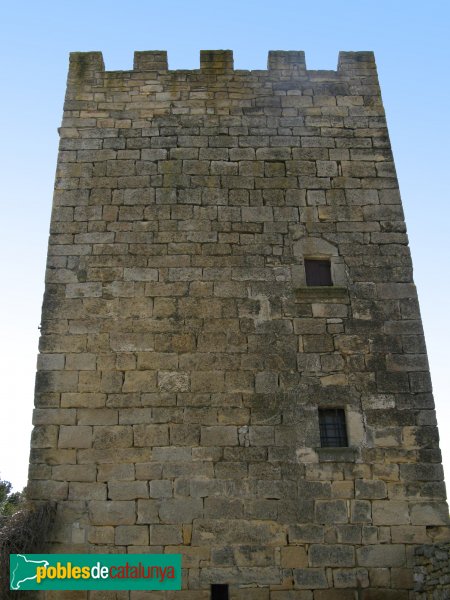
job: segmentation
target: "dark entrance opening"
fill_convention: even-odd
[[[211,587],[211,600],[229,600],[228,588],[228,584],[212,584]]]
[[[309,286],[332,286],[333,284],[331,276],[331,265],[329,260],[325,260],[305,259],[304,264],[305,264],[306,284]]]

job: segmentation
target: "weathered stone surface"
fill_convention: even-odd
[[[158,386],[161,390],[165,391],[176,392],[182,392],[189,391],[189,375],[186,373],[178,372],[162,371],[158,371]]]
[[[90,448],[92,445],[92,427],[86,426],[61,426],[59,434],[58,445],[61,448]]]
[[[185,498],[183,499],[168,499],[162,502],[159,512],[161,522],[166,523],[190,523],[195,519],[203,517],[203,503],[201,499],[192,498],[192,499]]]
[[[367,569],[359,568],[354,569],[337,569],[333,571],[333,582],[335,587],[339,589],[344,588],[365,588],[369,587],[369,575]]]
[[[135,507],[135,501],[91,501],[89,504],[89,515],[92,523],[96,525],[117,525],[132,524],[136,522]]]
[[[52,468],[52,476],[54,480],[77,482],[77,481],[84,482],[92,482],[96,480],[96,470],[95,465],[59,465]]]
[[[106,500],[107,494],[107,489],[105,483],[96,483],[74,482],[69,483],[69,500],[77,500],[81,499],[96,500]]]
[[[414,558],[415,564],[414,577],[416,597],[420,600],[424,600],[428,597],[437,598],[445,598],[448,594],[450,578],[450,571],[449,567],[450,563],[448,559],[450,545],[448,544],[440,544],[419,546],[415,548],[415,554]],[[404,573],[397,574],[396,581],[400,578],[397,575],[410,577],[412,572],[408,571]],[[410,584],[412,588],[411,580]]]
[[[358,564],[367,567],[401,567],[405,565],[406,558],[405,553],[405,546],[401,544],[391,544],[393,545],[373,546],[368,546],[357,549],[356,553]]]
[[[312,589],[329,588],[325,573],[325,569],[311,568],[307,568],[303,569],[293,569],[294,582],[296,587],[302,589]]]
[[[329,567],[350,567],[355,565],[355,556],[353,547],[345,545],[316,545],[314,544],[310,546],[309,553],[309,559],[312,567],[320,567],[324,566]]]
[[[373,525],[401,525],[409,523],[410,521],[408,504],[406,502],[392,501],[374,501],[372,504],[372,509]]]
[[[411,523],[414,525],[429,525],[427,526],[436,525],[448,525],[448,511],[446,503],[440,503],[432,502],[433,503],[424,502],[420,503],[415,503],[411,504]]]
[[[283,545],[285,542],[285,535],[282,527],[275,523],[260,521],[251,521],[235,520],[231,521],[211,520],[198,520],[194,523],[193,536],[193,543],[199,545],[206,542],[212,535],[223,541],[223,543],[239,543],[240,540],[244,539],[249,543],[256,543],[266,545]]]
[[[93,447],[98,449],[121,448],[127,448],[132,446],[132,426],[94,426],[93,443]]]
[[[385,498],[387,494],[386,484],[382,481],[378,480],[373,481],[361,480],[356,480],[355,485],[355,497],[361,499],[365,498],[370,499]]]
[[[229,426],[215,426],[213,427],[202,427],[201,433],[200,444],[207,446],[233,446],[238,444],[237,427]]]
[[[182,534],[182,528],[178,525],[165,525],[155,524],[150,526],[150,540],[152,545],[177,545],[182,544],[183,539]]]
[[[147,482],[141,481],[112,481],[108,483],[108,498],[112,500],[132,500],[142,498],[148,498],[148,486]]]
[[[318,500],[315,504],[315,517],[318,523],[328,524],[333,523],[344,523],[348,522],[348,516],[347,503],[343,500],[332,500],[328,501],[324,500]]]
[[[288,536],[289,542],[293,544],[308,543],[322,543],[324,540],[324,528],[321,526],[313,524],[307,524],[305,525],[293,525],[289,527],[288,532]]]
[[[149,533],[148,526],[144,525],[120,525],[115,528],[115,545],[131,545],[144,546],[149,544]]]
[[[271,51],[266,71],[234,71],[231,51],[204,51],[196,71],[170,71],[164,51],[136,53],[134,70],[105,72],[101,53],[76,53],[71,57],[54,198],[38,366],[29,487],[31,499],[57,501],[57,521],[48,541],[52,552],[183,553],[183,591],[175,592],[89,593],[92,598],[207,600],[210,583],[229,583],[230,600],[368,600],[410,597],[414,545],[448,540],[448,516],[425,346],[400,200],[373,55],[369,52],[341,52],[337,71],[308,71],[302,52]],[[348,440],[324,440],[323,411],[342,409]],[[312,285],[314,268],[326,270],[327,285]],[[64,597],[86,597],[85,592],[65,592]]]
[[[303,568],[308,566],[307,554],[305,549],[302,547],[287,547],[282,549],[281,554],[281,566],[284,568]]]

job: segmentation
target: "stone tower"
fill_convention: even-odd
[[[71,54],[54,198],[39,357],[29,486],[32,499],[57,501],[57,519],[47,546],[50,552],[140,552],[183,553],[183,592],[134,592],[130,599],[230,600],[405,600],[413,597],[411,569],[415,545],[448,540],[448,514],[428,366],[405,226],[373,54],[369,52],[341,52],[337,71],[307,71],[303,52],[270,52],[267,71],[234,71],[231,51],[201,51],[199,70],[168,71],[166,52],[136,52],[133,71],[107,72],[99,52]],[[112,593],[100,597],[128,599],[128,592]]]

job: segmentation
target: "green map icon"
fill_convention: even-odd
[[[39,566],[49,566],[49,562],[45,560],[32,560],[21,554],[10,555],[10,589],[13,590],[26,589],[22,585],[26,582],[34,580],[37,576],[36,569]]]

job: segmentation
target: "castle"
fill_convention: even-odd
[[[34,501],[57,501],[57,518],[46,547],[52,552],[182,553],[184,590],[177,592],[104,592],[101,599],[258,600],[403,600],[413,597],[412,559],[416,546],[449,540],[448,513],[427,358],[403,214],[373,54],[369,52],[340,52],[337,71],[307,71],[303,52],[270,51],[267,71],[234,70],[231,51],[201,51],[199,70],[168,71],[166,52],[136,52],[133,71],[105,72],[101,52],[71,54],[52,215],[38,367],[29,490]],[[99,598],[95,593],[45,595],[45,599]]]

